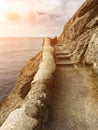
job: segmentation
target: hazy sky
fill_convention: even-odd
[[[59,35],[62,31],[64,25],[67,20],[69,19],[85,0],[0,0],[0,36],[41,36],[50,36]]]

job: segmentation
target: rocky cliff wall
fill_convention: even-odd
[[[10,127],[10,122],[13,118],[14,113],[18,113],[20,114],[19,119],[19,120],[16,120],[19,118],[15,114],[15,118],[16,119],[11,122],[14,123],[19,124],[16,122],[20,120],[21,117],[21,121],[24,122],[26,121],[30,123],[30,122],[34,122],[35,125],[30,124],[30,129],[34,127],[34,128],[39,129],[37,128],[42,127],[44,126],[40,124],[43,124],[47,119],[48,110],[46,109],[48,104],[47,104],[46,100],[49,101],[50,94],[48,89],[51,83],[52,77],[51,72],[55,70],[55,65],[51,66],[54,61],[53,56],[49,56],[54,52],[53,48],[51,48],[49,39],[45,39],[47,42],[47,46],[44,46],[44,49],[46,49],[45,53],[43,53],[43,56],[45,60],[42,60],[41,64],[40,64],[42,53],[41,51],[35,58],[34,58],[22,69],[21,74],[17,83],[16,82],[16,86],[11,93],[0,105],[0,124],[2,124],[7,117],[7,119],[1,128],[1,130],[5,129],[10,130],[12,125]],[[70,55],[71,53],[71,61],[75,63],[79,63],[86,64],[93,66],[96,73],[98,72],[98,0],[86,0],[86,1],[83,5],[76,13],[67,23],[64,28],[63,33],[59,36],[58,40],[58,44],[62,45],[62,49]],[[44,109],[46,114],[45,117],[46,117],[41,123],[41,119],[43,119],[43,116],[42,112]],[[20,127],[23,127],[21,122],[19,129],[17,125],[13,125],[17,130],[21,130]],[[33,99],[37,101],[35,105],[31,102],[31,99]],[[24,130],[28,130],[28,123],[24,126]],[[43,100],[43,101],[45,105],[36,98]],[[41,95],[38,93],[42,93],[44,92],[46,93]],[[37,108],[35,107],[40,108],[41,105],[41,109],[35,109]],[[32,105],[34,105],[33,108],[34,108],[32,111]],[[36,97],[38,94],[40,98]],[[46,51],[51,50],[49,53]],[[38,73],[35,75],[36,71]],[[33,90],[34,92],[32,96],[32,94]],[[12,112],[10,115],[8,113]],[[41,115],[37,113],[41,113],[42,115]],[[32,114],[34,118],[31,117]],[[51,62],[48,60],[51,59]],[[43,79],[42,77],[41,75],[43,75]],[[29,91],[30,89],[30,93],[28,93]],[[41,112],[39,111],[37,110],[41,110]],[[48,80],[47,78],[48,75]],[[32,80],[32,85],[31,83]],[[17,110],[15,109],[18,108]]]
[[[98,0],[86,0],[86,1],[82,6],[76,13],[67,23],[64,27],[63,33],[59,36],[58,40],[58,44],[62,44],[63,45],[63,49],[68,52],[73,54],[72,55],[71,60],[77,63],[82,61],[87,64],[91,65],[96,64],[97,66],[98,62]]]
[[[11,92],[8,96],[9,97],[4,98],[0,103],[0,126],[8,116],[10,112],[14,110],[21,105],[21,104],[24,100],[29,91],[31,86],[30,85],[31,81],[33,80],[34,76],[38,69],[41,59],[42,55],[42,51],[41,51],[24,66],[20,73],[20,75],[17,82],[15,86]]]
[[[51,45],[51,43],[49,39],[47,38],[45,38],[43,50],[41,64],[40,62],[39,68],[37,72],[34,77],[33,81],[31,83],[31,88],[29,92],[25,98],[23,103],[20,106],[10,113],[8,117],[1,127],[0,130],[36,130],[34,129],[39,130],[43,129],[46,121],[47,121],[48,113],[48,107],[50,96],[50,90],[49,90],[52,85],[53,74],[55,70],[56,66],[54,58],[54,49]]]

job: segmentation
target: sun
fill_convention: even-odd
[[[0,0],[0,23],[1,23],[5,21],[6,21],[6,20],[9,16],[10,12],[12,15],[12,12],[20,12],[17,10],[21,10],[19,8],[19,2],[17,1],[4,0]]]

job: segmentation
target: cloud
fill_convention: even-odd
[[[31,25],[34,26],[40,23],[41,23],[42,19],[41,19],[39,14],[36,12],[28,12],[25,17],[25,21]]]
[[[24,28],[25,32],[26,31],[30,30],[30,32],[37,32],[38,30],[38,34],[44,35],[46,34],[50,35],[48,34],[54,35],[52,34],[57,34],[57,36],[61,32],[64,25],[68,20],[75,12],[85,0],[50,0],[6,0],[10,5],[7,12],[6,13],[6,19],[11,23],[20,25],[20,28]]]
[[[44,16],[42,15],[46,15],[46,13],[45,12],[37,11],[38,14]]]
[[[34,21],[36,22],[35,24],[40,22],[48,22],[48,20],[49,20],[53,21],[51,20],[57,21],[57,20],[62,23],[62,21],[67,20],[72,16],[79,7],[85,0],[57,0],[50,1],[46,0],[8,0],[13,3],[13,2],[17,2],[17,1],[21,3],[19,4],[18,2],[18,5],[15,11],[18,9],[18,12],[25,16],[26,23],[28,21],[32,26],[32,22],[34,25]]]
[[[22,16],[18,13],[13,12],[10,12],[6,13],[6,16],[9,21],[15,21],[15,22],[20,20],[21,18],[22,20]]]

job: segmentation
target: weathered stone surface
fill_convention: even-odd
[[[47,109],[49,102],[50,95],[49,92],[52,82],[53,76],[53,74],[55,70],[56,66],[54,58],[54,50],[49,39],[47,38],[45,38],[42,57],[41,62],[39,66],[39,68],[37,72],[34,77],[33,81],[31,82],[31,86],[30,90],[26,96],[24,100],[21,104],[20,108],[18,108],[11,112],[8,117],[0,128],[0,130],[37,130],[44,129],[44,124],[46,123],[48,116],[48,109]]]
[[[34,59],[33,59],[25,66],[21,72],[21,74],[16,86],[12,92],[5,101],[1,103],[0,110],[0,124],[5,120],[8,115],[8,117],[6,121],[5,121],[0,130],[25,130],[38,129],[43,128],[43,124],[46,122],[48,113],[47,109],[47,105],[50,96],[49,91],[47,86],[50,86],[50,83],[53,77],[52,76],[55,69],[55,65],[53,55],[54,50],[50,45],[50,40],[48,39],[44,39],[48,42],[47,46],[44,46],[43,52],[43,57],[41,62],[40,64],[41,57],[41,53],[37,55],[38,56]],[[96,74],[98,74],[98,0],[86,0],[86,1],[83,5],[76,13],[68,22],[65,26],[63,32],[58,39],[58,43],[57,47],[59,44],[58,54],[62,54],[60,50],[64,51],[63,54],[65,55],[69,55],[71,59],[68,59],[68,63],[67,65],[70,63],[84,63],[90,65],[92,65]],[[97,117],[97,112],[98,108],[95,113],[95,108],[97,108],[97,103],[95,105],[95,100],[91,102],[92,98],[91,96],[91,100],[86,101],[87,109],[87,123],[89,124],[89,128],[87,129],[95,130],[95,128],[98,128]],[[57,41],[56,37],[53,41],[52,39],[52,44]],[[94,110],[93,108],[89,109],[89,108],[95,106]],[[19,117],[15,115],[20,114]],[[71,72],[70,76],[71,74],[73,79],[73,76]],[[95,122],[96,126],[93,126]],[[64,65],[67,63],[65,61]],[[77,65],[75,67],[77,70]],[[10,111],[12,113],[9,115]],[[61,62],[60,65],[62,64]],[[65,83],[66,79],[64,82]],[[79,91],[80,93],[80,88]],[[43,118],[44,115],[44,120]]]
[[[68,50],[69,50],[69,52],[73,53],[71,60],[77,63],[77,62],[81,62],[84,61],[84,63],[89,64],[94,64],[94,63],[98,64],[98,0],[86,0],[86,1],[83,5],[76,13],[67,23],[64,28],[63,32],[58,39],[58,44],[62,44],[63,45],[63,49]]]
[[[7,119],[4,123],[0,129],[1,130],[31,130],[35,128],[35,126],[36,128],[38,124],[38,120],[28,116],[25,114],[25,108],[21,108],[17,109],[11,112]]]
[[[23,68],[20,73],[20,75],[16,84],[12,91],[9,95],[9,96],[4,99],[2,99],[4,100],[0,102],[0,125],[2,124],[7,117],[11,111],[15,110],[16,108],[21,106],[22,103],[24,98],[25,98],[29,91],[31,86],[30,85],[31,81],[33,80],[34,76],[38,69],[41,58],[42,52],[39,52],[36,56],[29,61]]]
[[[54,83],[53,88],[51,92],[52,93],[52,97],[51,102],[49,108],[50,108],[50,112],[49,119],[47,125],[46,130],[97,130],[98,128],[98,0],[86,0],[86,1],[83,5],[76,13],[68,22],[65,26],[63,32],[58,39],[58,45],[56,45],[55,50],[55,54],[57,67],[56,72],[54,78]],[[93,66],[94,72],[92,69]],[[69,58],[68,60],[68,56],[70,56]]]

